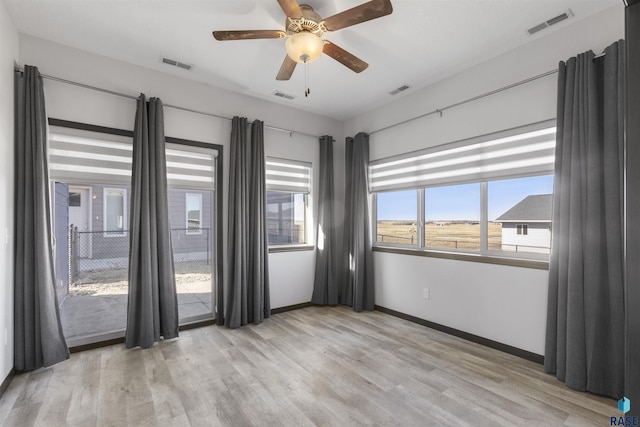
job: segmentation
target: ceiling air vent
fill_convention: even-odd
[[[183,63],[170,59],[166,58],[162,58],[162,63],[169,65],[171,65],[185,70],[190,71],[192,70],[193,66],[188,64]]]
[[[390,92],[391,95],[395,95],[410,88],[411,87],[405,84],[397,88]]]
[[[570,9],[565,12],[546,21],[534,26],[527,30],[528,35],[532,35],[549,27],[567,19],[573,16],[573,12]]]
[[[291,100],[295,98],[295,96],[290,95],[276,90],[273,94],[274,95],[278,97],[286,99]]]

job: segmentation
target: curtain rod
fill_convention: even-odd
[[[442,117],[442,113],[447,110],[499,93],[528,83],[554,74],[558,72],[558,70],[552,70],[520,81],[467,99],[441,108],[410,118],[397,123],[389,125],[379,129],[369,132],[370,135],[414,121],[431,115],[438,114]]]
[[[464,104],[478,100],[504,91],[557,73],[559,71],[556,69],[523,80],[497,89],[447,106],[402,121],[394,124],[389,125],[379,129],[369,132],[370,135],[410,122],[422,118],[432,115],[439,114],[442,118],[442,113],[447,110],[460,106]],[[606,52],[603,52],[594,56],[593,60],[606,56]]]
[[[99,87],[61,78],[40,73],[42,78],[75,86],[129,99],[135,100],[139,97],[119,92],[110,90]],[[170,108],[183,111],[207,116],[229,121],[233,120],[231,118],[193,109],[163,103],[164,107]],[[302,135],[313,138],[320,138],[320,136],[314,135],[299,131],[293,130],[267,125],[265,123],[264,127],[273,130],[288,133],[292,136],[296,134]],[[14,70],[22,73],[23,69],[19,67],[14,67]],[[253,122],[249,122],[250,125]]]

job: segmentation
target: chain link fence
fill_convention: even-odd
[[[129,231],[79,231],[77,227],[70,225],[68,234],[69,274],[69,283],[73,284],[93,282],[112,282],[127,281],[128,269],[129,237]],[[177,273],[196,273],[211,274],[211,244],[212,234],[210,228],[171,228],[171,234],[175,269]]]

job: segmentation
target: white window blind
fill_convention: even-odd
[[[310,194],[311,186],[311,163],[268,157],[266,158],[266,187],[267,191],[278,191]]]
[[[53,126],[51,126],[49,133],[49,163],[51,179],[64,182],[103,183],[130,185],[131,180],[132,150],[132,137]],[[212,188],[214,183],[216,150],[214,149],[167,143],[166,148],[167,182],[170,186],[185,188]]]
[[[375,161],[370,163],[370,188],[372,192],[416,188],[435,185],[452,184],[507,178],[529,174],[552,173],[554,169],[556,128],[554,120],[535,124],[468,140],[453,143]]]
[[[129,185],[131,180],[132,144],[132,138],[130,137],[51,126],[49,130],[49,165],[51,179],[64,182],[107,183]]]
[[[215,163],[217,155],[217,150],[209,148],[199,147],[178,144],[166,143],[167,180],[169,186],[176,188],[202,188],[213,189],[215,181]]]

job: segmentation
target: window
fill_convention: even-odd
[[[550,250],[551,210],[555,141],[555,128],[552,120],[533,125],[372,162],[370,166],[370,188],[374,194],[376,235],[376,245],[397,245],[439,250],[516,257],[539,258],[539,254],[548,255]]]
[[[81,193],[75,192],[69,192],[68,206],[71,207],[81,207]]]
[[[186,234],[202,234],[202,194],[186,193],[185,196]]]
[[[377,212],[377,225],[376,242],[387,244],[408,244],[413,245],[418,243],[418,228],[417,190],[400,191],[386,192],[378,194],[376,206]]]
[[[126,204],[126,189],[122,189],[104,188],[104,233],[105,237],[114,236],[122,236],[125,234],[126,222],[126,215],[127,211]]]
[[[311,187],[311,164],[285,159],[267,158],[266,165],[267,213],[268,245],[299,245],[307,243],[307,227],[308,197]]]

